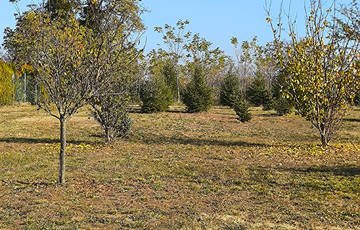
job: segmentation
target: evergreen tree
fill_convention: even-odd
[[[173,97],[170,89],[166,83],[164,78],[162,77],[164,76],[153,76],[153,78],[149,80],[146,80],[142,85],[140,91],[140,98],[142,102],[142,106],[141,108],[142,112],[146,113],[150,113],[161,112],[165,111],[168,109],[172,102],[172,97]]]
[[[230,71],[229,71],[224,80],[221,86],[220,97],[220,104],[223,105],[233,107],[233,106],[237,99],[240,93],[239,79]]]
[[[250,121],[252,117],[250,112],[249,111],[249,104],[245,101],[244,97],[240,94],[235,102],[233,106],[234,110],[236,113],[238,117],[238,121],[239,120],[242,122],[246,122]]]
[[[166,60],[163,67],[162,68],[161,73],[163,76],[165,80],[166,84],[169,88],[171,92],[173,100],[174,101],[178,100],[177,99],[177,80],[178,74],[176,68],[176,66],[170,59]]]
[[[202,69],[200,65],[195,65],[191,81],[182,92],[182,99],[184,104],[186,105],[187,111],[191,113],[198,112],[208,111],[211,107],[213,103],[212,94],[212,88],[207,85],[205,77]]]
[[[271,94],[270,90],[266,87],[264,78],[260,75],[254,79],[254,80],[249,87],[246,92],[247,100],[252,104],[255,106],[258,106],[271,104]],[[265,109],[269,109],[267,108],[269,107],[265,106]]]
[[[272,105],[273,109],[277,112],[277,114],[281,116],[287,114],[291,113],[293,106],[290,100],[286,99],[282,94],[282,90],[283,90],[288,87],[286,82],[285,80],[284,73],[282,73],[274,79],[272,86],[272,96],[273,100],[272,101]]]

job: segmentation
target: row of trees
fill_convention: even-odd
[[[246,100],[256,106],[262,105],[265,110],[274,108],[279,114],[286,114],[294,107],[296,112],[312,123],[319,132],[323,146],[327,145],[339,127],[351,104],[358,102],[360,81],[359,30],[360,13],[358,2],[354,0],[348,8],[338,8],[334,0],[331,5],[327,6],[320,0],[310,0],[305,25],[305,35],[301,37],[297,34],[294,26],[297,22],[288,16],[288,30],[284,28],[281,10],[275,23],[271,17],[270,9],[267,9],[268,16],[267,20],[271,27],[274,35],[274,41],[263,47],[256,44],[256,38],[249,42],[243,42],[239,50],[236,37],[231,40],[236,50],[236,62],[230,60],[225,56],[214,55],[215,59],[209,58],[211,53],[208,48],[211,43],[206,43],[200,47],[189,43],[183,45],[186,56],[177,55],[176,51],[181,50],[176,46],[190,38],[190,34],[178,32],[172,27],[167,25],[163,28],[157,28],[164,36],[165,44],[169,44],[167,55],[176,53],[175,57],[183,57],[183,63],[182,67],[186,70],[191,69],[187,67],[193,63],[203,68],[208,86],[199,87],[204,84],[198,84],[195,91],[187,90],[189,88],[194,90],[193,83],[187,85],[184,90],[183,101],[190,113],[205,110],[210,106],[202,106],[209,94],[206,87],[211,86],[214,93],[216,84],[212,80],[219,76],[224,76],[224,72],[228,71],[228,76],[220,89],[220,101],[224,104],[234,107],[241,120],[245,121],[249,119]],[[189,52],[188,47],[197,47],[196,51],[206,55],[196,55],[196,52]],[[196,81],[197,71],[193,71],[192,83]],[[284,39],[282,35],[285,30],[289,37]],[[216,49],[213,54],[222,54],[220,50]],[[185,34],[184,37],[176,37],[177,34]],[[181,31],[185,27],[180,27],[177,31]],[[193,105],[197,105],[197,109],[193,109]],[[231,77],[233,69],[235,76]],[[217,78],[217,83],[222,82]],[[240,80],[235,78],[241,76]]]

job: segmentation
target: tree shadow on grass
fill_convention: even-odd
[[[314,167],[312,166],[305,168],[301,168],[281,167],[260,167],[258,168],[264,169],[289,172],[305,174],[308,173],[325,173],[332,174],[336,176],[356,176],[360,175],[360,166],[350,165],[344,165],[340,166],[318,166]]]
[[[14,185],[18,188],[16,189],[23,189],[31,187],[36,187],[38,188],[43,187],[56,186],[59,184],[56,182],[51,182],[38,180],[32,181],[14,180],[8,180],[0,179],[0,183],[2,183],[8,185]]]
[[[131,113],[141,113],[141,107],[137,106],[129,106],[127,109],[128,112]]]
[[[278,114],[274,112],[275,113],[267,113],[261,114],[258,116],[265,117],[280,117],[282,116]]]
[[[153,113],[147,113],[142,111],[141,108],[142,107],[138,107],[132,106],[134,107],[130,107],[126,110],[130,113],[139,114],[155,114]],[[171,108],[165,111],[167,113],[187,113],[186,109],[182,108]]]
[[[241,141],[231,141],[212,139],[201,139],[185,137],[171,137],[156,135],[152,134],[154,135],[148,135],[145,137],[141,139],[136,139],[136,140],[132,138],[131,139],[136,142],[142,142],[146,144],[176,144],[185,145],[204,146],[208,145],[209,146],[233,146],[254,147],[273,147],[273,145],[271,145],[263,143],[256,143]]]
[[[347,166],[337,166],[331,167],[327,166],[315,167],[310,167],[306,169],[305,168],[305,172],[311,172],[330,173],[339,176],[356,176],[360,175],[360,166],[349,165]]]
[[[32,138],[14,137],[10,137],[6,138],[0,138],[0,143],[14,143],[33,144],[53,144],[60,143],[60,141],[59,139],[41,138]],[[75,140],[67,140],[67,143],[70,144],[76,144],[74,145],[83,144],[88,144],[90,145],[99,144],[103,142],[95,141]]]
[[[345,118],[344,121],[351,122],[360,122],[360,119],[358,118]]]
[[[168,113],[179,113],[183,114],[187,113],[190,114],[184,109],[173,109],[165,111]]]

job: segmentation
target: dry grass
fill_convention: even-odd
[[[143,114],[133,113],[134,125],[129,137],[111,144],[104,144],[99,126],[83,111],[68,122],[67,184],[63,186],[57,185],[58,122],[30,105],[0,107],[0,229],[360,229],[360,110],[356,107],[346,120],[342,130],[328,149],[319,148],[317,133],[306,121],[293,115],[282,117],[274,116],[269,112],[253,109],[254,118],[250,123],[242,124],[236,120],[233,111],[217,106],[208,113],[194,114],[182,113],[179,107],[173,108],[172,112],[157,114]]]

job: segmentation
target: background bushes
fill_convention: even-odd
[[[0,60],[0,105],[7,105],[12,104],[14,97],[14,82],[13,82],[15,79],[14,70],[12,66]]]

